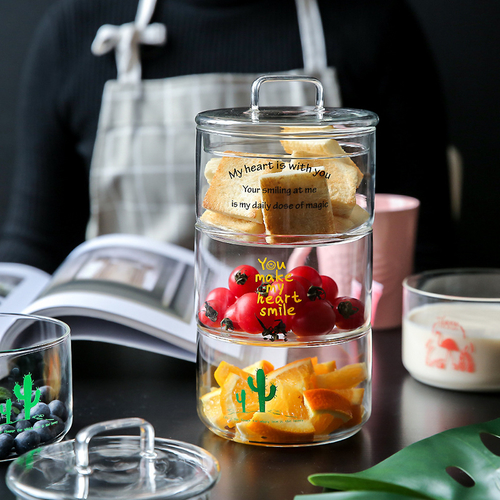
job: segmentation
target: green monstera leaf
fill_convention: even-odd
[[[0,401],[5,401],[10,398],[12,397],[12,395],[9,389],[2,387],[0,387]]]
[[[295,499],[299,500],[418,500],[422,497],[409,496],[401,494],[387,492],[385,491],[350,491],[348,492],[322,493],[321,494],[303,495],[296,496]]]
[[[348,474],[334,473],[316,474],[309,477],[309,481],[313,484],[328,489],[329,493],[296,496],[294,500],[352,500],[356,499],[387,500],[429,499],[434,500],[482,500],[500,498],[500,418],[489,422],[448,430],[412,444],[376,465],[364,471]]]

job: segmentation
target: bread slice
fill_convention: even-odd
[[[289,155],[296,151],[308,151],[315,154],[325,155],[329,155],[329,146],[332,139],[324,136],[327,134],[331,134],[334,129],[332,125],[327,125],[325,126],[312,127],[306,126],[285,126],[281,127],[281,131],[288,134],[294,134],[303,135],[303,138],[285,139],[280,141],[284,149]],[[317,131],[317,135],[313,133]],[[341,154],[345,155],[345,151]]]
[[[280,141],[287,153],[297,157],[299,152],[302,156],[311,157],[326,157],[333,159],[337,162],[341,162],[352,167],[356,171],[357,177],[356,187],[358,187],[363,178],[363,174],[352,160],[336,140],[331,138],[320,137],[314,138],[314,135],[309,134],[303,139],[280,140]],[[333,130],[333,126],[327,126],[323,127],[281,127],[284,132],[296,132],[323,131]]]
[[[206,210],[200,218],[204,222],[223,229],[227,229],[238,232],[253,234],[265,234],[265,225],[238,218],[229,216],[208,210]]]
[[[334,216],[334,224],[336,233],[343,233],[358,227],[368,220],[369,216],[368,212],[358,205],[355,205],[351,213],[348,217]]]
[[[329,234],[334,232],[333,214],[331,210],[330,199],[327,182],[324,176],[325,170],[319,168],[315,171],[311,170],[297,171],[285,170],[279,173],[271,174],[265,174],[260,177],[260,186],[262,190],[262,197],[265,207],[263,212],[266,232],[271,235],[296,235]],[[269,238],[271,242],[278,241],[273,238]]]
[[[296,126],[294,127],[282,127],[281,129],[283,132],[291,134],[295,133],[301,138],[285,139],[280,141],[285,151],[290,154],[296,151],[308,151],[311,155],[332,156],[346,156],[345,152],[336,140],[330,137],[324,137],[334,130],[333,126],[307,127],[308,126],[300,127]]]
[[[306,152],[298,152],[293,155],[292,161],[288,164],[288,168],[292,171],[309,166],[313,169],[318,168],[324,168],[331,200],[331,208],[334,215],[348,217],[356,204],[356,191],[359,179],[358,174],[358,169],[353,168],[344,162],[332,159],[309,159]]]
[[[208,161],[205,167],[204,172],[205,177],[208,183],[210,184],[213,177],[222,159],[223,158],[214,157]]]
[[[264,174],[276,171],[277,161],[264,158],[254,158],[248,157],[248,153],[225,152],[239,156],[223,156],[213,176],[203,202],[203,208],[226,215],[262,224],[263,223],[261,190],[259,182],[260,177]]]

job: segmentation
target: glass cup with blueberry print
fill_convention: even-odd
[[[72,386],[70,328],[64,323],[54,319],[39,316],[0,313],[0,461],[12,459],[42,445],[59,441],[67,434],[72,422]]]

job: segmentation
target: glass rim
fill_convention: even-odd
[[[358,328],[350,330],[340,330],[324,335],[318,335],[307,337],[292,337],[284,339],[283,338],[274,341],[264,337],[260,334],[252,334],[244,332],[234,331],[215,331],[200,324],[196,325],[201,338],[206,338],[218,341],[246,346],[258,346],[266,348],[274,348],[278,349],[291,348],[319,347],[327,345],[342,345],[368,336],[372,330],[372,326],[371,322],[366,322]]]
[[[356,130],[368,133],[373,133],[379,120],[378,116],[373,112],[364,109],[343,107],[327,107],[318,112],[317,108],[310,106],[264,106],[259,108],[258,113],[252,112],[251,108],[243,107],[212,109],[201,112],[194,118],[199,129],[213,130],[222,127],[242,125],[249,128],[265,125],[290,126],[291,125],[312,127],[314,128],[326,125],[343,126],[331,132],[341,135],[345,132]]]
[[[500,280],[500,268],[449,268],[436,270],[426,271],[408,276],[403,280],[402,285],[405,290],[416,294],[420,296],[425,297],[449,301],[459,302],[482,303],[500,303],[500,298],[490,297],[473,297],[461,295],[455,295],[426,291],[418,287],[418,283],[428,279],[456,275],[470,276],[471,275],[489,275],[496,274]]]
[[[26,353],[35,351],[56,345],[60,343],[70,336],[71,331],[68,324],[58,319],[40,315],[21,313],[0,312],[0,319],[3,318],[10,317],[22,320],[28,320],[49,323],[59,326],[62,330],[62,332],[57,338],[41,342],[30,346],[4,350],[5,349],[0,349],[0,356],[13,354],[20,355]]]
[[[205,222],[198,215],[195,224],[195,230],[199,233],[206,234],[217,241],[244,246],[251,246],[292,248],[316,245],[326,245],[333,242],[340,243],[352,242],[372,233],[371,214],[368,219],[360,225],[339,233],[289,234],[279,234],[271,235],[267,233],[246,233],[242,231],[222,228]],[[272,237],[273,241],[268,239]]]

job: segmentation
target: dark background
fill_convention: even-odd
[[[409,0],[428,38],[438,66],[447,100],[450,140],[460,153],[462,168],[462,192],[458,226],[461,239],[455,250],[461,264],[468,266],[500,266],[498,262],[500,206],[497,201],[500,197],[500,162],[498,158],[498,141],[500,137],[500,101],[498,94],[500,87],[500,65],[497,60],[500,49],[500,32],[497,28],[500,17],[500,2],[488,0]],[[23,59],[37,22],[54,0],[0,0],[0,222],[4,217],[14,162],[15,122],[18,85]],[[429,114],[429,132],[423,134],[422,151],[414,152],[425,157],[425,143],[432,140],[432,114]]]

